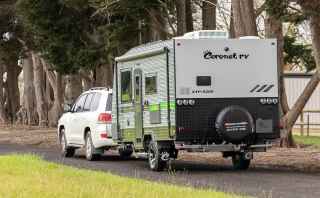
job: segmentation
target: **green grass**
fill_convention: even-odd
[[[316,136],[301,136],[295,135],[294,138],[297,143],[300,144],[311,146],[313,146],[317,148],[320,148],[320,137]]]
[[[0,198],[12,198],[16,197],[23,198],[54,198],[58,197],[67,198],[80,197],[101,198],[105,197],[112,198],[123,198],[127,197],[132,198],[175,198],[181,197],[185,198],[200,197],[224,198],[239,197],[235,195],[210,190],[196,189],[189,187],[183,187],[146,181],[145,180],[123,177],[96,171],[84,170],[47,162],[36,156],[28,155],[10,155],[6,156],[0,156]]]

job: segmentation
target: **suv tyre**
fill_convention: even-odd
[[[62,129],[60,135],[60,143],[61,153],[63,157],[65,157],[69,158],[74,156],[75,152],[75,148],[71,147],[70,148],[67,144],[67,140],[65,134],[64,129]]]
[[[93,145],[91,136],[91,132],[90,131],[86,134],[85,145],[85,151],[86,159],[89,161],[94,161],[100,159],[101,155],[99,154],[97,154],[96,150]]]

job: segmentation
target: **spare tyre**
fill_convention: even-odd
[[[250,113],[245,108],[238,106],[231,106],[224,108],[217,116],[215,124],[216,130],[223,140],[236,144],[242,143],[243,142],[253,134],[254,130],[254,122],[252,117]]]

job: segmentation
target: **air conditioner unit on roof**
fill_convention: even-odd
[[[227,32],[219,30],[202,30],[198,31],[191,32],[184,34],[183,38],[186,39],[227,39],[229,36]]]

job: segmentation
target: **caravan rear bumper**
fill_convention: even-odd
[[[259,152],[264,152],[272,147],[272,143],[271,142],[267,142],[264,144],[249,145],[241,144],[242,145],[227,144],[215,145],[217,144],[207,145],[200,145],[177,143],[175,143],[175,148],[178,150],[185,150],[191,152],[240,152],[244,151]]]

